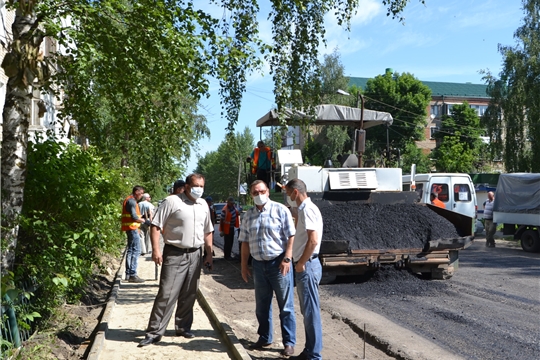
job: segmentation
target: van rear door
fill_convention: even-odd
[[[446,205],[446,209],[474,218],[476,215],[476,205],[474,187],[471,180],[466,176],[458,176],[453,175],[449,176],[434,176],[431,178],[430,185],[431,192],[437,193],[440,200]]]

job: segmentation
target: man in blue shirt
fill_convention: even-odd
[[[241,271],[243,279],[246,283],[251,275],[248,265],[249,255],[253,257],[252,264],[256,306],[256,316],[259,324],[258,331],[259,339],[249,348],[259,350],[271,345],[273,341],[272,316],[272,300],[275,293],[279,308],[284,349],[281,354],[285,356],[293,355],[296,341],[296,323],[293,299],[294,283],[292,268],[292,251],[295,232],[294,223],[290,211],[282,204],[270,200],[268,187],[263,180],[255,180],[250,187],[250,193],[256,205],[244,214],[240,230],[239,241],[242,247],[241,254]]]

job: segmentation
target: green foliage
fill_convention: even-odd
[[[410,173],[411,166],[414,164],[416,165],[416,173],[430,173],[432,170],[432,163],[428,155],[423,153],[422,149],[417,147],[414,143],[406,144],[406,148],[404,154],[401,158],[401,166],[403,170],[403,173]]]
[[[480,124],[480,120],[475,110],[470,107],[467,101],[462,104],[452,106],[451,116],[443,116],[440,130],[433,135],[437,142],[437,146],[434,152],[435,164],[438,171],[443,172],[463,172],[468,173],[477,172],[482,169],[483,164],[477,160],[481,158],[483,146],[480,136],[483,131]]]
[[[213,26],[217,25],[217,21],[196,12],[190,4],[171,4],[163,1],[130,3],[116,0],[109,0],[101,2],[91,2],[69,15],[79,26],[63,28],[57,26],[65,36],[62,40],[76,44],[67,54],[59,57],[59,64],[63,70],[57,74],[56,80],[62,85],[66,96],[62,113],[63,118],[77,118],[78,134],[82,139],[87,139],[100,150],[104,161],[109,167],[126,166],[135,167],[140,175],[142,182],[154,191],[163,188],[164,179],[177,178],[184,169],[179,165],[191,156],[191,151],[200,138],[209,134],[205,118],[197,114],[197,100],[207,91],[208,81],[205,77],[211,70],[207,53],[203,49],[208,45],[203,38],[211,39],[211,44],[217,46],[218,39]],[[54,23],[60,23],[63,19],[57,18]],[[143,23],[145,31],[139,30]]]
[[[390,149],[400,149],[402,158],[415,158],[416,150],[409,145],[424,138],[424,129],[426,125],[426,109],[431,99],[431,90],[411,74],[387,73],[369,80],[364,91],[366,109],[388,112],[392,115],[394,122],[388,129],[383,126],[376,126],[366,130],[366,139],[372,142],[370,152],[366,151],[366,157],[377,158],[386,153],[387,141],[387,132]],[[409,150],[415,153],[408,154]]]
[[[105,168],[93,147],[84,152],[79,146],[48,140],[41,143],[31,143],[29,147],[28,160],[28,169],[24,204],[16,253],[17,267],[15,272],[18,279],[35,278],[39,280],[38,296],[36,306],[47,311],[63,301],[74,301],[82,295],[83,288],[99,261],[99,255],[105,253],[118,253],[124,239],[119,232],[122,195],[131,192],[131,185],[125,183],[118,172]]]
[[[306,126],[303,132],[307,134],[307,139],[304,146],[303,153],[305,163],[322,166],[327,159],[331,159],[334,164],[339,165],[338,156],[350,152],[351,142],[351,136],[349,133],[349,128],[345,126],[312,126]],[[333,104],[350,105],[350,101],[354,101],[355,97],[340,95],[336,91],[347,89],[349,78],[344,75],[344,66],[342,65],[339,53],[335,50],[332,54],[324,56],[324,61],[320,68],[321,98],[321,104]]]
[[[214,202],[218,202],[225,201],[230,195],[238,199],[238,182],[242,183],[246,182],[246,175],[250,172],[249,163],[245,162],[246,157],[250,155],[254,147],[254,137],[250,130],[246,127],[243,133],[229,134],[225,140],[220,144],[217,151],[207,153],[205,156],[199,159],[195,172],[205,175],[205,196],[212,196]]]
[[[489,150],[492,159],[503,159],[507,172],[540,172],[540,164],[537,160],[540,156],[540,92],[540,36],[540,0],[522,0],[524,13],[523,24],[513,33],[517,43],[514,47],[499,45],[499,51],[503,57],[503,68],[498,78],[486,70],[484,78],[488,85],[488,91],[492,99],[490,104],[482,120],[490,140]]]

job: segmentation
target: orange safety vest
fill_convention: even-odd
[[[444,203],[440,200],[437,198],[436,198],[432,201],[432,205],[434,205],[438,207],[443,208],[445,209],[446,207]]]
[[[220,223],[219,232],[223,231],[225,234],[229,234],[232,215],[231,211],[228,209],[228,205],[224,207],[225,215],[225,220],[221,219]],[[239,211],[235,208],[236,215],[235,228],[239,228]],[[223,230],[223,224],[230,225],[225,227],[227,228]]]
[[[135,230],[139,228],[141,224],[137,222],[135,222],[131,215],[131,213],[127,211],[126,207],[127,201],[132,198],[135,199],[132,194],[125,199],[123,203],[122,214],[122,218],[121,231],[124,231]],[[141,218],[141,215],[138,203],[136,203],[136,213],[139,218]]]
[[[256,174],[257,172],[259,158],[260,150],[258,147],[254,149],[254,155],[252,167],[251,172],[252,170],[252,174]],[[271,149],[268,147],[266,147],[262,150],[267,153],[268,160],[269,158],[270,160],[272,169],[276,168],[275,167],[274,159],[273,158]]]

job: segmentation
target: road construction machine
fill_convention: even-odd
[[[371,168],[361,166],[365,143],[365,129],[377,125],[391,125],[393,120],[389,113],[331,105],[318,105],[311,114],[288,110],[278,113],[272,110],[257,121],[257,126],[271,126],[286,123],[293,124],[300,119],[307,119],[316,125],[347,125],[355,127],[354,153],[342,157],[341,168],[302,165],[300,150],[278,150],[278,161],[281,171],[281,184],[297,177],[306,183],[309,196],[318,204],[323,216],[324,230],[319,258],[323,266],[323,277],[330,280],[335,276],[361,274],[389,265],[409,270],[434,279],[446,279],[451,277],[458,265],[459,251],[469,246],[474,238],[474,218],[449,209],[443,209],[427,204],[421,204],[417,191],[403,191],[402,168]],[[460,193],[462,189],[448,185],[464,201],[475,201],[475,196]],[[467,191],[475,191],[470,186]]]

